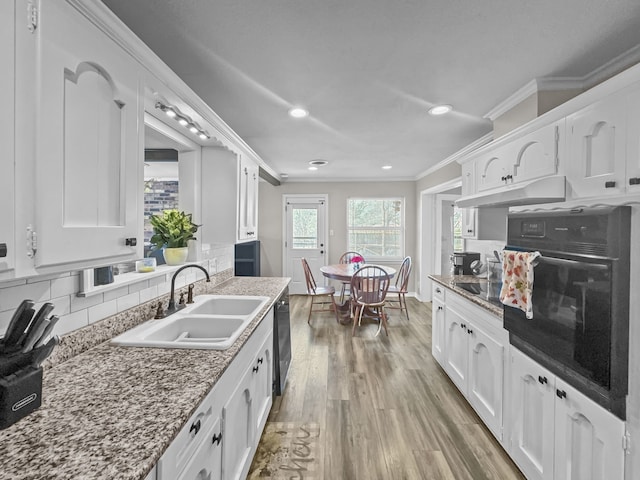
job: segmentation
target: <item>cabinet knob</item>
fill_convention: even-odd
[[[254,366],[256,367],[252,367],[254,368],[252,369],[254,373],[258,372],[259,368],[258,366]]]
[[[466,324],[462,323],[461,325],[460,323],[460,327],[463,329],[466,329]]]
[[[0,243],[0,257],[6,257],[7,255],[7,244],[5,243]]]
[[[437,310],[443,310],[443,307],[442,306],[438,306]]]
[[[259,357],[261,358],[258,358],[257,362],[258,364],[262,364],[263,362],[263,357]]]
[[[441,293],[442,292],[440,288],[436,288],[436,290],[435,290],[437,293]]]
[[[547,377],[543,376],[538,376],[538,379],[539,383],[543,384],[547,384],[548,382],[548,381]]]
[[[189,432],[194,432],[194,436],[195,435],[199,432],[201,427],[201,422],[199,418],[198,420],[191,425]]]
[[[214,434],[212,440],[212,444],[214,444],[219,445],[222,439],[222,433],[221,431],[218,435]]]
[[[605,188],[615,188],[616,186],[616,182],[614,181],[608,181],[606,182],[605,183]]]
[[[563,390],[556,389],[556,393],[557,397],[561,399],[566,398],[566,392]]]
[[[469,335],[473,334],[473,330],[471,329],[467,329],[467,332]]]
[[[137,246],[137,238],[133,237],[129,238],[126,238],[125,241],[125,245],[128,246]]]
[[[504,176],[502,176],[501,179],[502,181],[506,181],[506,177]]]

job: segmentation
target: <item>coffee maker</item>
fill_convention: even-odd
[[[450,256],[451,264],[451,273],[454,275],[472,275],[471,263],[476,260],[480,260],[480,253],[474,252],[455,252]]]

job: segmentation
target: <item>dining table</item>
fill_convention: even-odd
[[[350,283],[353,276],[362,266],[376,266],[382,268],[391,279],[396,273],[396,269],[392,267],[367,263],[366,264],[350,263],[344,264],[333,264],[320,267],[320,270],[324,277],[343,282]],[[342,302],[336,302],[340,316],[345,317],[350,317],[351,313],[350,303],[349,299]]]

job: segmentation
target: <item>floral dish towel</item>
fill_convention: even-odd
[[[525,312],[527,320],[533,318],[532,299],[534,276],[534,270],[533,263],[536,258],[540,256],[540,252],[527,252],[508,250],[504,250],[503,263],[503,283],[499,297],[501,302],[505,305],[519,309]]]

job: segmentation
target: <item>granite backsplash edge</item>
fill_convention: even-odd
[[[167,293],[144,303],[64,335],[60,337],[60,343],[54,350],[51,356],[46,359],[42,366],[45,371],[67,361],[76,356],[119,335],[124,332],[154,317],[156,312],[157,306],[160,300],[164,305],[168,304],[170,294]],[[208,293],[210,289],[223,283],[233,277],[235,271],[231,268],[219,273],[211,275],[211,283],[203,279],[195,282],[194,291],[195,295]],[[187,290],[187,285],[176,290],[176,297],[181,292]]]

